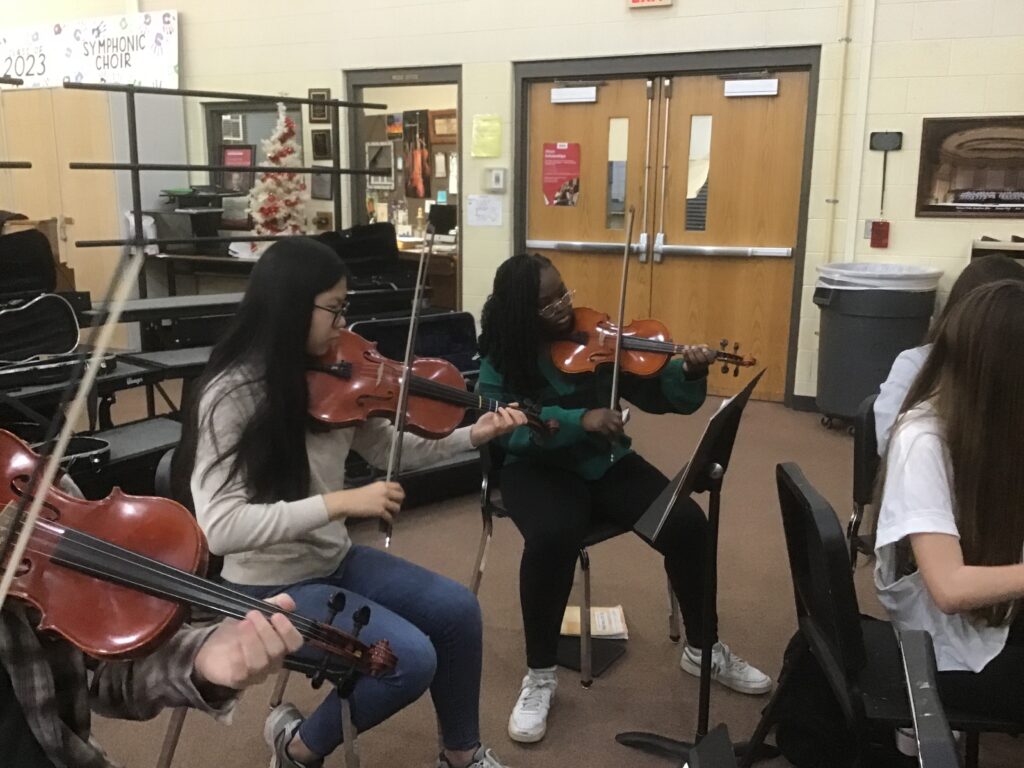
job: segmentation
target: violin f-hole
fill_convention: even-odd
[[[25,499],[30,504],[34,498],[28,490],[27,485],[31,478],[26,475],[19,475],[12,478],[10,486],[12,491],[17,497]],[[60,516],[59,510],[51,504],[44,501],[40,513],[46,512],[46,519],[53,521],[59,520]]]

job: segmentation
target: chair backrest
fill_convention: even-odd
[[[856,680],[866,661],[859,611],[844,535],[833,508],[810,484],[795,463],[777,465],[777,484],[800,628],[848,717],[860,711],[859,695],[855,694]]]
[[[875,424],[874,405],[877,395],[870,395],[860,404],[854,423],[854,459],[853,482],[853,499],[856,504],[865,505],[872,503],[873,499],[875,482],[880,466]]]

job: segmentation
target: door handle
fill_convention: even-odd
[[[529,248],[548,250],[558,250],[574,252],[601,253],[622,253],[624,243],[593,242],[589,241],[572,241],[538,240],[528,239],[525,244]],[[645,244],[642,237],[640,243],[634,243],[630,245],[630,253],[645,253]]]
[[[664,233],[658,233],[653,250],[655,263],[661,263],[663,256],[691,256],[741,258],[790,258],[792,254],[792,248],[786,247],[745,246],[709,246],[687,245],[669,245],[665,243]]]

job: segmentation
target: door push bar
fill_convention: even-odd
[[[743,258],[789,258],[793,255],[791,247],[734,246],[669,245],[665,243],[664,233],[658,233],[655,240],[653,251],[655,263],[660,263],[664,256],[738,257]]]

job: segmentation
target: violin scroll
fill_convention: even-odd
[[[724,351],[729,347],[729,341],[723,338],[719,344],[721,351],[716,352],[716,359],[722,362],[721,373],[728,374],[732,365],[732,372],[734,377],[738,377],[740,367],[751,367],[757,364],[756,358],[743,356],[739,354],[740,344],[737,342],[733,344],[733,349],[732,353]]]

